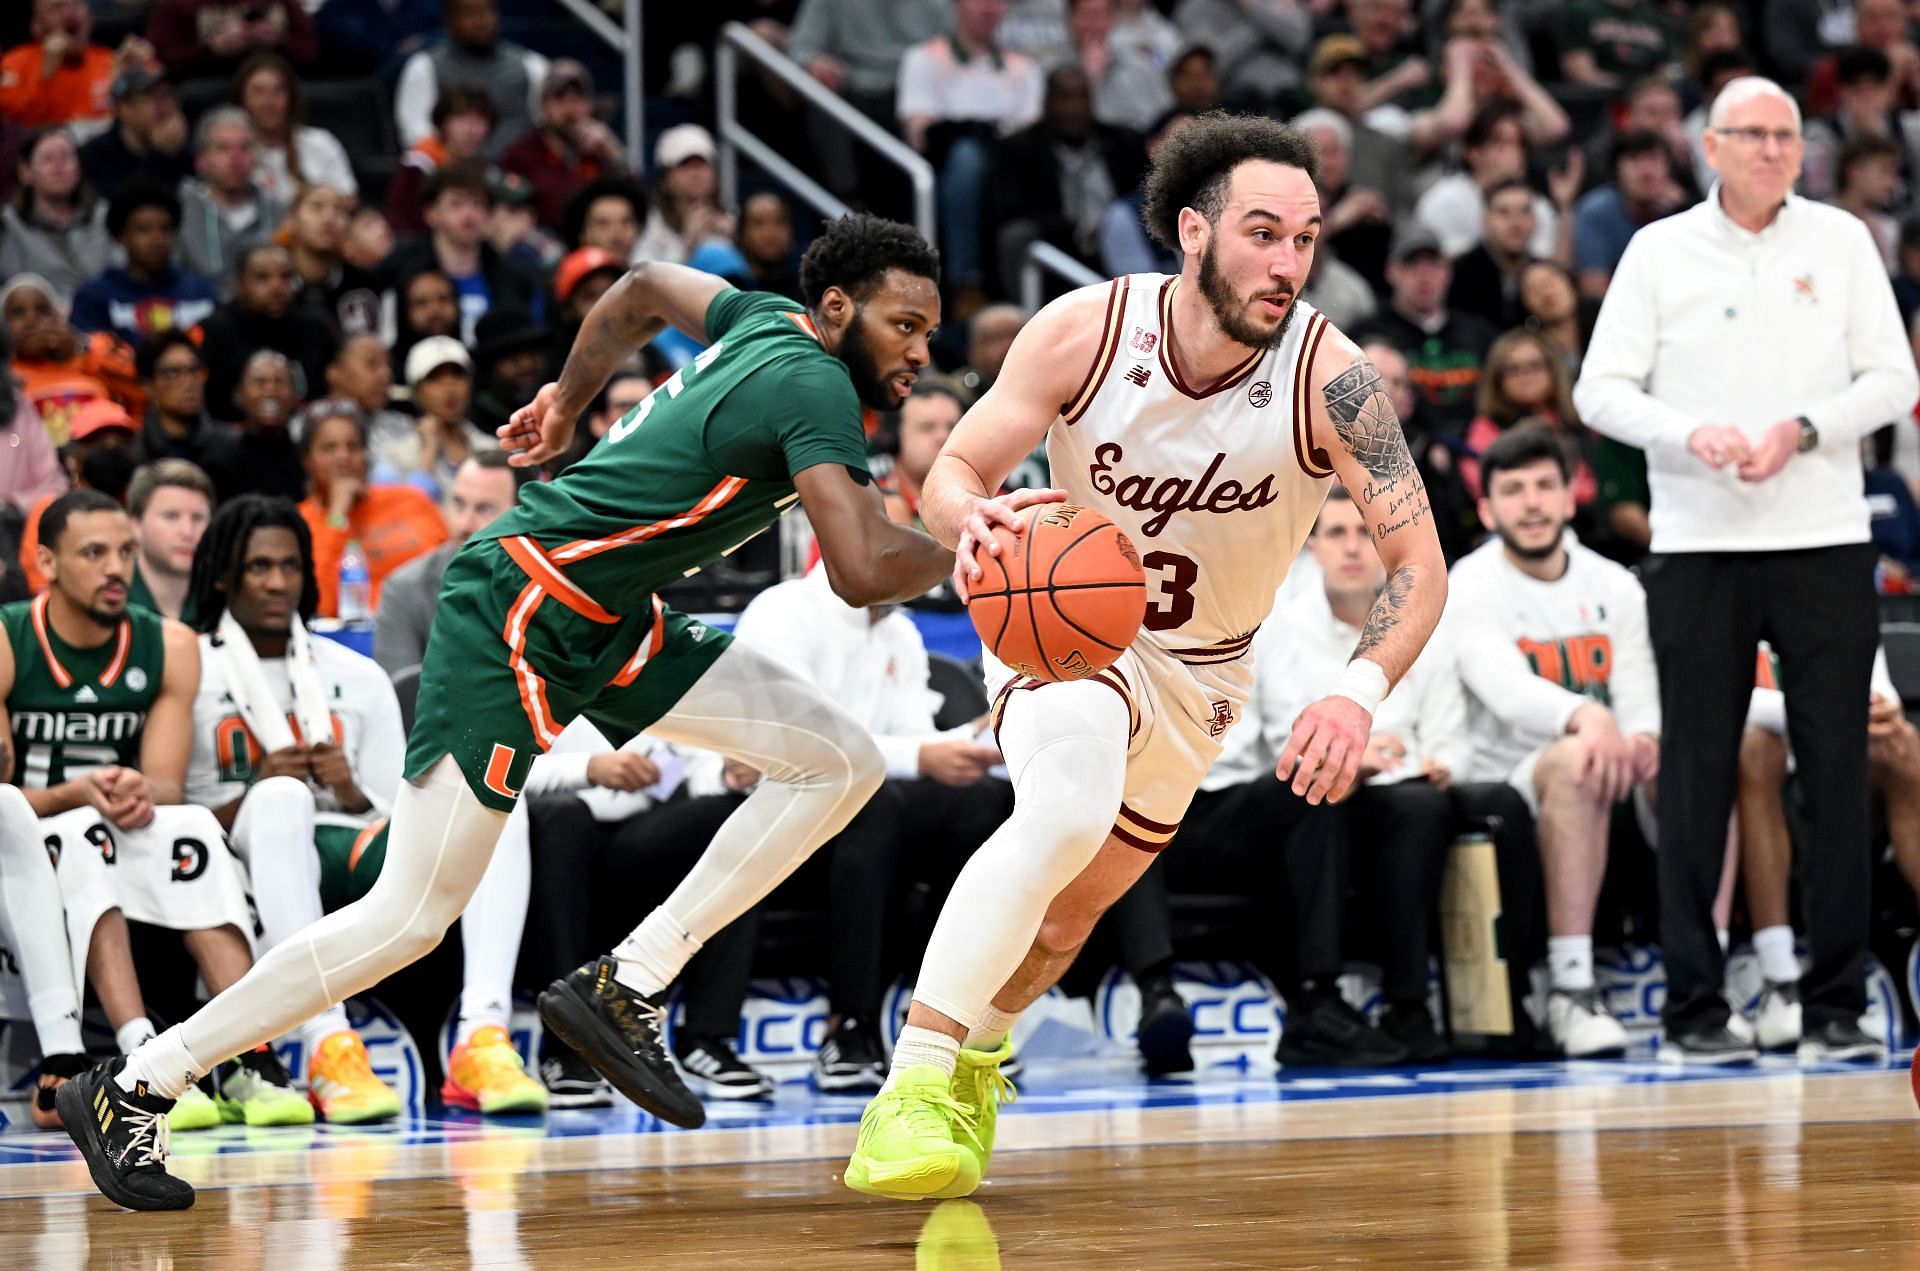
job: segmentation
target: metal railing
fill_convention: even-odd
[[[737,117],[738,64],[742,57],[771,75],[905,173],[913,188],[916,228],[931,243],[936,243],[934,167],[913,149],[826,88],[774,46],[741,23],[731,22],[721,31],[716,60],[716,91],[718,118],[718,180],[723,199],[737,205],[739,156],[743,154],[791,189],[824,217],[839,217],[850,210],[844,202],[746,128]],[[584,0],[563,0],[570,5]],[[639,0],[626,0],[632,8]]]
[[[636,173],[644,171],[644,98],[642,76],[641,0],[623,0],[623,24],[617,25],[599,8],[585,0],[559,0],[560,4],[577,18],[586,28],[621,55],[623,66],[624,127],[629,168]]]
[[[1044,279],[1050,274],[1076,287],[1096,284],[1106,281],[1101,275],[1077,259],[1051,244],[1044,242],[1035,242],[1029,245],[1021,268],[1020,283],[1021,303],[1029,315],[1038,311],[1045,302]]]

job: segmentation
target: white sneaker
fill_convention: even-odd
[[[1754,1040],[1761,1051],[1794,1050],[1800,1042],[1802,1035],[1802,1010],[1797,983],[1767,981],[1754,1016]]]
[[[1624,1055],[1630,1044],[1630,1037],[1622,1024],[1606,1010],[1596,987],[1577,991],[1556,989],[1550,993],[1547,1004],[1547,1019],[1549,1031],[1555,1042],[1569,1058],[1588,1058]]]

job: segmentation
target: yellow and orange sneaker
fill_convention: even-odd
[[[549,1092],[527,1072],[505,1029],[497,1025],[485,1025],[452,1051],[441,1093],[445,1103],[491,1115],[531,1114],[546,1111]]]
[[[399,1115],[402,1104],[397,1094],[372,1071],[365,1044],[355,1030],[347,1029],[332,1034],[322,1040],[307,1063],[308,1098],[323,1120],[333,1124],[360,1124],[390,1119]]]

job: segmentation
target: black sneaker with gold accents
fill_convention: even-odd
[[[665,992],[651,997],[639,995],[615,979],[616,964],[612,958],[604,956],[553,982],[537,999],[543,1024],[589,1063],[619,1091],[636,1104],[671,1124],[692,1129],[704,1125],[705,1111],[699,1100],[688,1090],[666,1052],[662,1037],[666,1021]]]
[[[131,1091],[121,1089],[116,1078],[127,1062],[121,1056],[69,1079],[55,1094],[60,1121],[79,1149],[99,1190],[115,1203],[132,1210],[174,1210],[192,1207],[195,1197],[193,1186],[165,1172],[169,1138],[167,1114],[175,1101],[150,1093],[143,1081]]]

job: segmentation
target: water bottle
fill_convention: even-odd
[[[366,558],[357,540],[350,540],[341,558],[338,579],[338,618],[343,623],[365,622],[372,618],[372,607],[370,601],[371,584]]]

